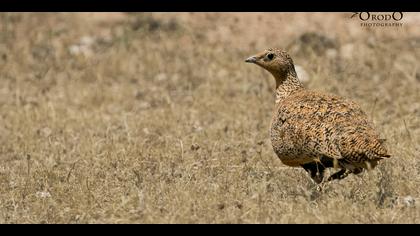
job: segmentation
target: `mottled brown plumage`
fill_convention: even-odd
[[[330,176],[328,180],[345,178],[349,173],[358,174],[364,170],[374,168],[381,159],[390,156],[382,143],[383,143],[367,116],[357,104],[344,98],[338,96],[307,90],[301,84],[295,71],[293,61],[287,53],[278,49],[268,49],[247,59],[246,62],[255,63],[270,72],[276,80],[276,103],[270,130],[273,149],[282,162],[287,165],[296,167],[300,166],[310,173],[311,177],[318,183],[322,182],[325,169],[333,167],[341,169],[336,173]]]

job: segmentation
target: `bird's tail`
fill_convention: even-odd
[[[391,156],[384,145],[385,141],[385,139],[378,139],[373,142],[376,144],[374,144],[372,149],[367,153],[367,156],[372,160],[379,160],[385,158],[390,158]]]

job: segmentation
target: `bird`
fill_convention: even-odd
[[[256,64],[271,73],[276,83],[274,112],[272,116],[270,128],[270,137],[273,150],[283,164],[293,167],[302,167],[310,176],[313,181],[318,184],[334,180],[342,180],[350,174],[359,174],[366,170],[374,169],[380,160],[391,157],[385,145],[385,139],[381,139],[372,122],[358,104],[346,98],[337,95],[311,90],[304,87],[298,78],[292,58],[286,51],[276,48],[269,48],[246,59],[245,62]],[[327,168],[333,168],[337,171],[325,179],[324,175]]]

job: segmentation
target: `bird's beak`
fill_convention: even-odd
[[[245,62],[250,63],[255,63],[257,60],[258,59],[254,56],[252,56],[248,58],[245,60]]]

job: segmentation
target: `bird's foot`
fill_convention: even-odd
[[[322,183],[323,181],[323,175],[320,175],[319,172],[317,173],[313,176],[312,177],[312,178],[317,185],[318,183],[318,185]]]
[[[337,179],[343,179],[348,176],[349,172],[345,169],[341,169],[341,170],[333,174],[329,177],[328,177],[327,181],[331,181]]]

